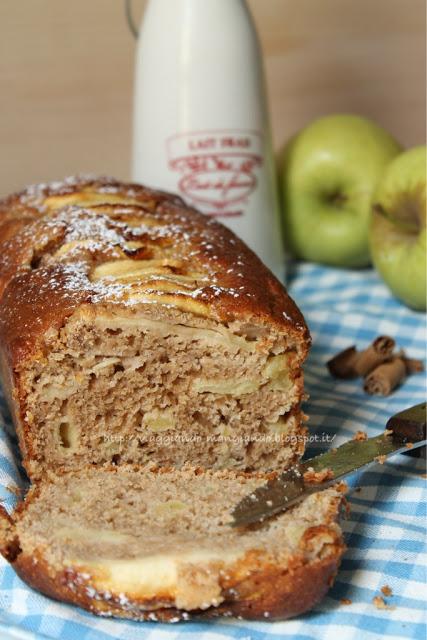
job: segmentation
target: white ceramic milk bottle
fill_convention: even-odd
[[[151,186],[179,193],[186,202],[227,225],[248,244],[279,278],[284,278],[284,257],[279,222],[274,162],[272,154],[262,61],[256,33],[249,11],[244,0],[148,0],[139,35],[137,55],[134,118],[133,179]]]

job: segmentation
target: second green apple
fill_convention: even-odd
[[[316,120],[293,137],[285,149],[283,157],[282,191],[284,223],[287,244],[296,257],[315,262],[346,267],[361,267],[370,264],[368,233],[372,196],[379,180],[389,162],[401,152],[401,147],[395,139],[377,124],[362,117],[351,115],[333,115]]]
[[[426,201],[427,147],[419,146],[402,153],[390,163],[378,185],[373,200],[373,211],[370,228],[370,241],[371,253],[374,265],[395,296],[411,308],[421,311],[426,310],[426,249],[427,243],[426,228],[427,218]]]

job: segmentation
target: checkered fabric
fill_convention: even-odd
[[[99,618],[73,607],[55,602],[28,588],[4,561],[0,561],[0,638],[83,640],[138,640],[142,639],[171,640],[219,640],[225,638],[260,640],[289,637],[298,640],[338,638],[342,640],[358,639],[409,638],[424,639],[426,634],[425,621],[425,463],[422,458],[400,455],[381,465],[377,465],[351,479],[350,516],[343,524],[348,548],[334,586],[320,605],[313,611],[294,620],[274,623],[221,620],[207,623],[181,623],[169,626],[157,623],[137,623]],[[330,379],[324,363],[338,351],[352,344],[362,348],[379,334],[390,334],[411,357],[425,358],[425,316],[408,310],[393,299],[372,270],[345,271],[308,265],[294,265],[290,274],[288,287],[305,314],[313,336],[313,345],[306,369],[306,383],[310,398],[306,405],[312,431],[317,437],[312,440],[309,453],[313,454],[326,446],[337,446],[361,429],[373,435],[382,431],[389,416],[425,399],[425,377],[422,373],[411,377],[389,398],[365,396],[360,380],[342,381]],[[0,479],[4,504],[11,509],[16,498],[5,488],[9,485],[24,485],[17,461],[16,446],[5,411],[5,428],[0,440]],[[373,602],[375,596],[383,596],[388,609],[378,609]],[[387,584],[394,595],[385,598],[379,589]]]

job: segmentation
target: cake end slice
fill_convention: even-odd
[[[141,468],[123,465],[119,467],[90,468],[46,477],[29,491],[26,499],[10,517],[2,510],[0,533],[0,550],[24,581],[50,597],[80,606],[100,615],[142,620],[175,621],[202,617],[235,616],[251,619],[285,619],[302,613],[317,605],[332,583],[345,547],[337,521],[343,497],[338,487],[311,495],[296,507],[256,527],[239,530],[229,527],[231,506],[266,480],[267,474],[230,471],[207,471],[192,467],[180,469]]]

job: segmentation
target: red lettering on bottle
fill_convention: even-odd
[[[217,216],[231,216],[242,215],[242,208],[230,209],[230,205],[240,203],[244,205],[257,186],[256,170],[262,165],[262,140],[256,132],[248,132],[243,135],[230,133],[225,135],[220,130],[216,135],[212,132],[207,136],[202,132],[197,132],[174,136],[168,140],[169,168],[181,174],[177,186],[183,196],[207,214]]]

